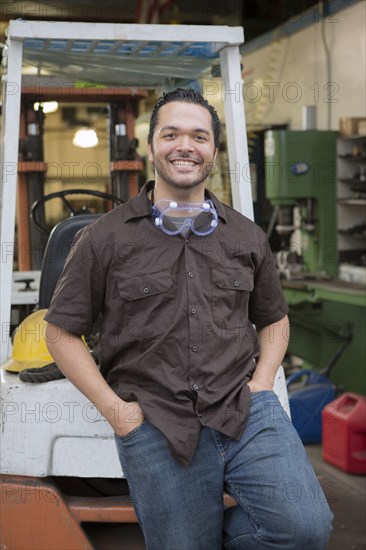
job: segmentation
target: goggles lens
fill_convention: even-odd
[[[162,199],[155,203],[152,214],[155,225],[161,229],[165,233],[169,235],[177,235],[183,232],[190,230],[198,236],[205,236],[213,232],[218,224],[218,218],[217,213],[212,201],[208,200],[200,203],[180,203],[170,200]]]

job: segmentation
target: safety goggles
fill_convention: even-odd
[[[215,208],[211,200],[206,200],[200,203],[180,203],[166,199],[162,199],[154,203],[152,215],[155,225],[161,229],[165,233],[169,235],[177,235],[183,232],[190,230],[195,234],[199,236],[204,236],[208,235],[214,231],[218,224],[218,216]]]

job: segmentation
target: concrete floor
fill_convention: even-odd
[[[328,544],[325,550],[366,550],[366,477],[357,475],[348,474],[323,461],[321,455],[321,445],[306,445],[307,453],[320,482],[331,509],[334,514],[333,531]]]
[[[328,544],[325,550],[366,550],[366,477],[348,474],[324,462],[321,456],[321,445],[306,445],[307,452],[334,515],[333,531]],[[96,550],[144,550],[145,548],[142,535],[138,525],[104,524],[102,528],[100,524],[86,527],[89,536]],[[115,540],[119,541],[117,548]],[[297,549],[301,550],[312,550],[310,549]]]

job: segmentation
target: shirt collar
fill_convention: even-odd
[[[138,195],[128,200],[124,205],[124,222],[128,222],[129,220],[149,216],[152,214],[152,203],[147,194],[153,189],[154,185],[154,181],[149,181],[143,186]]]
[[[124,222],[128,222],[129,220],[149,216],[152,214],[152,203],[147,194],[154,188],[155,182],[153,181],[148,181],[142,188],[139,194],[128,201],[124,206]],[[226,213],[223,205],[213,193],[207,189],[205,189],[205,197],[213,202],[219,217],[226,223]]]

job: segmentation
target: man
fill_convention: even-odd
[[[149,156],[155,167],[155,182],[149,182],[138,195],[86,228],[75,244],[57,288],[47,316],[49,350],[67,377],[97,406],[115,431],[117,448],[148,550],[288,549],[324,549],[330,531],[331,513],[297,434],[272,389],[275,375],[287,347],[288,313],[266,238],[258,226],[222,203],[204,187],[215,160],[219,144],[220,122],[214,109],[195,91],[179,89],[160,97],[152,113],[148,138]],[[102,312],[100,372],[79,336],[87,333],[100,312]],[[223,491],[233,497],[239,505],[224,509]]]

